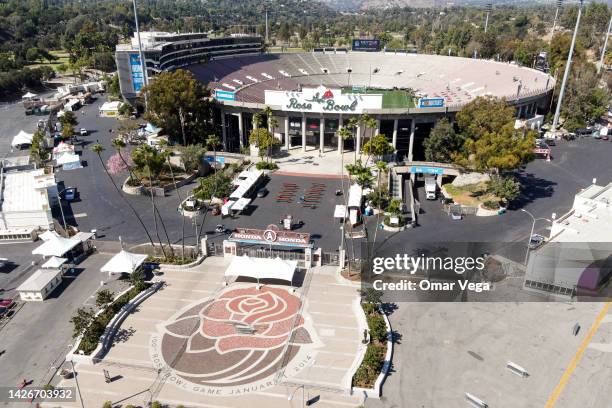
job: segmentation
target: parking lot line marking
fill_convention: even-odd
[[[557,385],[550,396],[544,408],[552,408],[562,392],[576,367],[580,361],[585,351],[599,327],[602,321],[606,316],[612,304],[612,302],[607,302],[600,311],[592,326],[573,357],[563,374]]]
[[[74,214],[74,218],[82,218],[87,217],[87,213],[76,213],[78,214]]]

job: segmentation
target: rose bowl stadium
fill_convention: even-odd
[[[313,52],[266,54],[260,37],[232,37],[228,39],[207,39],[203,33],[188,38],[182,33],[177,41],[168,33],[163,36],[143,46],[148,76],[152,77],[160,71],[181,68],[191,71],[197,79],[208,86],[219,105],[216,116],[226,151],[237,151],[248,144],[248,136],[253,127],[253,115],[268,107],[272,110],[276,125],[272,132],[281,141],[284,149],[318,150],[323,152],[359,149],[367,132],[385,134],[396,149],[399,156],[414,160],[423,159],[422,142],[438,119],[444,117],[453,120],[455,113],[478,96],[492,96],[506,99],[507,103],[515,107],[518,118],[529,119],[547,111],[555,81],[551,76],[538,70],[490,60],[382,51],[366,52],[335,48],[318,49]],[[130,66],[138,71],[133,62],[136,48],[132,47],[117,48],[117,62],[124,96],[133,96],[137,91],[138,73],[130,75]],[[358,126],[354,140],[339,140],[335,133],[350,120],[366,113],[377,121],[373,129]],[[190,40],[191,46],[183,49]]]

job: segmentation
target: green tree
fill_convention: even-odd
[[[508,106],[505,100],[488,96],[479,97],[467,104],[457,113],[456,118],[457,124],[463,137],[467,139],[477,140],[484,134],[488,132],[496,132],[505,125],[509,123],[514,123],[514,108]]]
[[[63,128],[61,134],[63,140],[67,140],[73,137],[74,135],[74,129],[73,125],[69,124],[67,124],[63,126]]]
[[[44,133],[38,129],[33,135],[32,142],[29,149],[31,158],[33,162],[37,164],[37,166],[42,166],[49,156],[49,153],[44,144]]]
[[[258,154],[261,160],[265,157],[269,158],[270,150],[272,147],[278,144],[278,140],[265,128],[256,128],[251,131],[249,138],[249,142],[253,145],[257,146],[258,150]]]
[[[514,177],[510,176],[503,177],[498,175],[494,175],[489,182],[488,187],[488,191],[502,200],[503,202],[508,203],[512,201],[518,197],[520,193],[520,184]]]
[[[447,163],[451,162],[452,154],[457,153],[460,149],[463,142],[459,135],[456,134],[453,126],[447,118],[441,118],[435,125],[428,138],[425,139],[423,143],[425,151],[425,158],[427,161]]]
[[[94,318],[94,311],[90,308],[87,309],[82,307],[77,309],[74,316],[69,321],[73,324],[73,337],[75,338],[84,333],[88,326],[90,325]]]
[[[384,134],[379,134],[370,138],[363,146],[362,150],[367,156],[366,163],[368,163],[369,159],[373,157],[379,159],[386,155],[393,153],[395,150],[389,142]]]
[[[148,110],[146,117],[155,125],[163,128],[170,138],[176,141],[180,140],[185,146],[201,139],[210,130],[211,112],[211,103],[206,98],[209,94],[208,90],[187,71],[179,69],[172,72],[166,72],[159,74],[142,92],[148,93]]]
[[[96,306],[100,307],[101,308],[111,303],[112,303],[114,296],[112,292],[111,291],[107,289],[103,289],[103,290],[98,291],[96,297]]]
[[[65,111],[63,115],[58,118],[58,120],[63,126],[70,125],[74,127],[78,124],[78,122],[76,118],[76,115],[71,111]]]
[[[592,64],[583,63],[579,63],[573,66],[571,79],[568,82],[562,108],[562,115],[565,120],[564,124],[564,128],[571,131],[584,127],[590,124],[605,113],[609,100],[609,96],[607,92],[599,86],[599,79],[597,76],[595,68]]]
[[[202,146],[198,144],[190,145],[181,148],[181,160],[186,171],[191,172],[198,170],[204,156],[205,150]]]

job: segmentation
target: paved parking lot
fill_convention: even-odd
[[[302,397],[299,389],[292,402],[286,401],[299,384],[306,384],[306,398],[320,397],[316,407],[357,406],[360,399],[347,395],[351,380],[365,346],[360,342],[365,321],[360,315],[355,287],[338,282],[334,268],[314,269],[311,280],[293,292],[289,286],[266,284],[258,290],[252,282],[239,281],[223,286],[224,272],[229,263],[224,257],[210,257],[197,267],[186,270],[164,270],[162,278],[167,285],[146,300],[122,325],[122,334],[101,362],[95,365],[78,364],[76,368],[85,406],[100,406],[107,400],[141,404],[151,398],[167,404],[200,407],[264,407],[277,406],[300,407]],[[252,325],[256,331],[252,333],[238,331],[237,322]],[[102,369],[107,369],[116,380],[109,384],[105,384]],[[62,386],[74,386],[74,379],[61,381]],[[63,406],[80,406],[77,402]],[[295,335],[288,342],[289,332]]]
[[[608,314],[591,341],[583,345],[590,329],[602,307],[601,303],[479,303],[404,303],[390,316],[394,331],[400,334],[395,349],[392,371],[383,388],[383,397],[380,401],[367,400],[366,407],[386,407],[461,408],[469,406],[463,395],[468,392],[482,399],[492,407],[511,408],[543,408],[576,352],[586,346],[586,352],[555,407],[562,408],[588,407],[605,408],[610,406],[604,384],[610,381],[610,362],[612,358],[612,315]],[[508,360],[526,369],[529,375],[526,379],[511,372],[505,367]],[[572,336],[572,329],[577,321],[583,327],[577,336]]]
[[[61,364],[72,342],[72,325],[69,321],[76,309],[82,306],[95,307],[95,293],[100,287],[100,282],[106,278],[100,272],[100,268],[112,255],[96,253],[86,259],[74,269],[78,272],[72,277],[65,277],[62,284],[52,292],[44,302],[25,302],[8,322],[0,330],[0,349],[6,352],[0,356],[0,384],[8,386],[17,385],[24,378],[33,381],[33,385],[40,385],[49,381],[57,366]],[[25,244],[0,245],[0,252],[10,253],[9,258],[21,263],[14,269],[8,272],[2,271],[0,276],[4,281],[5,292],[2,297],[18,297],[15,288],[37,270],[37,266],[31,267],[28,260],[40,258],[31,256],[31,250],[42,243],[38,242]],[[114,291],[120,287],[122,283],[116,281],[104,287]]]
[[[401,251],[406,239],[417,242],[455,241],[460,242],[526,242],[532,225],[532,219],[518,209],[523,208],[531,212],[536,218],[541,217],[550,218],[554,212],[558,217],[570,210],[576,193],[592,183],[593,178],[597,179],[598,184],[605,185],[612,182],[612,167],[609,163],[612,156],[612,142],[586,138],[569,142],[559,141],[553,149],[553,159],[550,163],[542,159],[537,159],[530,163],[516,174],[522,185],[522,195],[504,215],[489,217],[466,216],[462,221],[453,221],[443,212],[441,202],[425,200],[423,188],[419,188],[419,196],[422,212],[418,219],[419,227],[397,234],[391,234],[379,231],[381,247],[388,251]],[[536,231],[548,235],[546,222],[537,222]],[[525,252],[517,252],[506,256],[520,262]]]

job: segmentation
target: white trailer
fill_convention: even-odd
[[[437,186],[435,177],[426,177],[425,180],[425,185],[426,199],[431,200],[435,200],[437,195]]]

